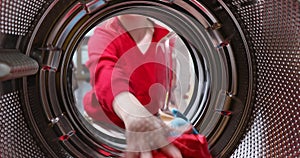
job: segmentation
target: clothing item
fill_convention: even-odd
[[[115,18],[106,22],[94,30],[94,35],[90,37],[88,44],[89,59],[86,64],[87,68],[89,69],[91,78],[90,81],[93,88],[84,98],[84,107],[87,114],[97,121],[101,121],[102,116],[96,116],[105,113],[113,123],[121,127],[124,127],[123,121],[116,115],[113,109],[112,104],[115,96],[124,91],[130,91],[151,113],[156,114],[165,101],[166,89],[171,82],[166,80],[172,80],[172,72],[170,67],[166,66],[166,61],[168,57],[158,45],[158,42],[170,32],[168,30],[154,23],[154,31],[151,43],[145,54],[143,53],[138,48],[136,43],[129,33],[123,28],[118,18]],[[92,99],[94,94],[99,103],[100,104],[93,104]]]
[[[177,137],[170,138],[170,143],[171,141],[175,147],[180,150],[181,153],[183,158],[212,158],[212,157],[209,151],[207,142],[205,137],[199,134],[184,134],[179,137],[175,138]],[[152,157],[155,158],[172,158],[170,157],[159,150],[153,150],[152,153]],[[104,150],[99,149],[98,152],[107,157],[111,156],[114,157],[114,155]],[[109,148],[111,147],[106,147],[110,150],[112,150],[116,152],[121,152],[114,149]]]
[[[186,116],[176,109],[172,109],[171,111],[174,117],[174,118],[170,123],[170,127],[177,129],[181,127],[187,127],[186,131],[182,134],[183,133],[171,133],[173,137],[172,137],[168,140],[179,149],[181,153],[183,158],[211,158],[211,155],[209,151],[207,142],[205,136],[199,134],[199,133],[186,117]],[[152,152],[153,156],[153,158],[168,158],[168,157],[158,150]],[[191,126],[192,127],[188,127],[187,126],[187,125]]]
[[[209,151],[208,146],[206,139],[203,135],[197,134],[184,134],[176,138],[172,138],[171,141],[175,147],[176,146],[179,149],[181,153],[183,158],[210,158],[212,157]],[[154,150],[156,151],[152,151],[152,154],[153,158],[169,158],[168,156],[164,154],[160,151],[158,150]],[[175,139],[173,142],[172,139]]]

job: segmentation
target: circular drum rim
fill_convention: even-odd
[[[196,52],[193,56],[197,59],[196,65],[205,61],[205,71],[208,82],[205,88],[206,95],[203,94],[204,100],[201,104],[202,109],[187,115],[199,130],[202,133],[207,136],[211,151],[214,156],[226,155],[232,151],[241,137],[243,129],[249,117],[253,93],[253,89],[252,62],[245,37],[234,17],[229,10],[224,9],[224,11],[231,19],[231,23],[222,23],[221,19],[210,11],[214,4],[209,3],[203,4],[197,1],[184,2],[176,1],[128,1],[124,2],[112,1],[110,2],[98,1],[83,3],[74,1],[72,5],[66,7],[58,20],[57,18],[46,37],[34,36],[43,30],[37,26],[29,42],[27,54],[41,57],[40,63],[41,67],[38,76],[32,76],[40,81],[38,85],[44,114],[48,121],[53,126],[52,129],[59,139],[60,136],[69,136],[71,139],[64,141],[62,146],[73,155],[82,155],[82,151],[89,147],[85,152],[95,156],[100,154],[96,149],[101,149],[118,155],[118,151],[111,150],[105,145],[108,143],[121,151],[124,146],[124,140],[117,139],[112,142],[107,140],[102,139],[101,133],[97,136],[93,136],[87,124],[80,121],[82,119],[74,109],[74,101],[72,101],[72,87],[69,83],[68,78],[68,73],[69,62],[72,56],[74,50],[87,30],[102,20],[115,15],[129,13],[136,13],[150,16],[154,16],[170,26],[175,25],[175,20],[163,21],[167,16],[185,22],[189,22],[190,26],[184,25],[184,27],[177,24],[174,28],[175,31],[182,29],[180,35],[189,37],[189,42],[197,48],[212,50],[215,54],[201,54],[202,60]],[[237,36],[231,37],[233,41],[240,41],[238,44],[228,41],[227,29],[233,29],[238,30]],[[236,59],[237,53],[241,53],[247,62],[242,68],[240,63],[236,63]],[[43,125],[35,124],[35,131],[41,133],[45,133],[45,131],[39,128]],[[39,25],[50,22],[48,21],[52,19],[41,18]],[[28,91],[26,84],[32,77],[24,78],[24,89]],[[245,70],[247,76],[242,76],[238,73]],[[242,51],[243,52],[236,52],[241,49],[236,45],[242,45]],[[55,12],[55,7],[49,9],[49,12]],[[51,142],[44,142],[45,146],[51,145]],[[219,78],[225,78],[225,82],[220,82]],[[219,28],[218,24],[222,24],[225,29]],[[200,41],[206,44],[200,44],[194,41]],[[41,45],[35,41],[44,41]],[[40,139],[46,134],[41,134]],[[33,110],[28,108],[29,113]],[[239,83],[247,81],[242,85]],[[52,4],[59,5],[59,2]],[[201,100],[196,98],[196,102]],[[99,143],[99,138],[103,142]],[[211,62],[215,60],[220,62]],[[30,104],[30,98],[27,102]],[[45,14],[49,14],[46,10]],[[160,17],[157,13],[161,13]],[[225,142],[228,144],[221,144]]]

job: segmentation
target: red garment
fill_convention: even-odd
[[[205,137],[199,134],[184,134],[177,138],[175,138],[175,139],[172,143],[179,149],[181,153],[183,158],[210,158],[212,157],[209,151],[207,142]],[[152,151],[153,158],[169,158],[168,156],[159,151]]]
[[[91,84],[93,88],[84,98],[84,104],[85,110],[91,117],[97,121],[102,121],[108,117],[100,115],[104,112],[109,118],[113,122],[120,127],[124,127],[123,121],[116,115],[112,107],[112,103],[116,95],[124,91],[129,91],[153,114],[157,113],[159,108],[163,105],[166,92],[165,90],[167,86],[166,80],[167,72],[171,73],[171,70],[166,68],[165,64],[166,60],[166,55],[161,50],[157,48],[157,43],[170,32],[168,30],[155,24],[151,45],[145,54],[141,53],[136,44],[128,32],[125,31],[116,17],[114,19],[106,22],[102,25],[96,28],[94,35],[89,39],[88,46],[89,60],[86,64],[90,71],[91,77]],[[92,103],[94,93],[101,106]],[[171,74],[168,78],[171,79]]]

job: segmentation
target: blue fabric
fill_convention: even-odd
[[[175,118],[175,119],[171,121],[171,126],[175,128],[178,127],[188,124],[192,124],[191,123],[186,116],[181,113],[181,112],[176,109],[172,109],[171,111],[173,115]],[[193,134],[198,134],[200,133],[196,130],[194,126],[193,125],[192,131],[193,129]]]

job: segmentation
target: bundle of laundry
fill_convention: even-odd
[[[189,127],[186,125],[190,125],[190,129],[186,129],[184,133],[172,133],[170,139],[169,137],[169,141],[179,149],[181,153],[183,158],[210,158],[212,157],[209,151],[208,144],[205,136],[200,134],[199,133],[192,125],[188,119],[181,113],[176,109],[172,109],[171,111],[174,117],[170,122],[170,126],[176,129],[176,128],[180,128],[184,126]],[[169,158],[169,157],[158,150],[154,150],[156,151],[152,151],[153,158]]]

